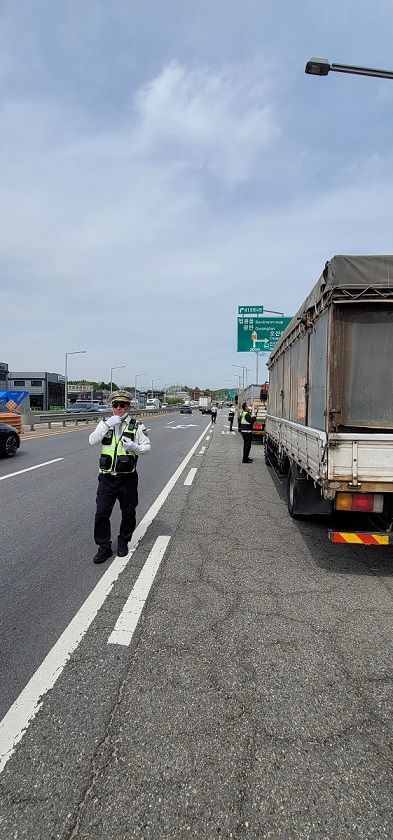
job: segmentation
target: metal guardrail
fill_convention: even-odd
[[[36,425],[47,424],[50,430],[53,423],[59,424],[60,422],[64,428],[67,422],[77,425],[81,422],[87,423],[89,421],[98,421],[112,414],[112,410],[109,407],[107,411],[73,412],[68,411],[36,412],[25,412],[22,416],[23,427],[30,429],[30,431],[34,431]],[[179,408],[170,409],[135,409],[129,412],[131,415],[144,417],[179,412]]]

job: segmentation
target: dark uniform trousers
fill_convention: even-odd
[[[247,460],[249,457],[252,441],[252,431],[248,432],[242,432],[243,442],[244,440],[243,449],[243,461]]]
[[[122,516],[119,535],[120,540],[128,544],[136,525],[136,508],[138,504],[138,476],[136,470],[132,473],[124,475],[112,475],[108,473],[100,473],[96,501],[97,506],[94,529],[94,538],[97,545],[111,548],[111,533],[110,518],[116,499],[120,505]]]

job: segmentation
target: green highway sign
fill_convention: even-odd
[[[246,315],[238,317],[238,340],[237,351],[242,352],[271,351],[292,319],[291,317],[282,317],[260,318]]]
[[[227,392],[227,399],[229,400],[231,400],[235,399],[237,392],[237,390],[233,389],[229,389]]]
[[[264,310],[264,306],[238,306],[238,314],[239,316],[246,315],[250,315],[263,314]]]

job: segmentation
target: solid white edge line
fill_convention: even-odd
[[[158,536],[140,573],[117,621],[114,629],[108,639],[108,644],[117,644],[125,646],[129,646],[156,575],[167,547],[170,540],[170,536]]]
[[[184,485],[191,485],[193,481],[197,471],[197,468],[191,468],[184,482]]]
[[[0,481],[4,480],[11,477],[45,466],[63,460],[63,457],[60,457],[47,462],[46,462],[27,468],[5,475],[0,477]]]
[[[54,685],[61,674],[67,661],[78,645],[112,589],[115,582],[128,563],[137,546],[162,506],[188,462],[199,445],[206,431],[205,429],[134,531],[130,544],[130,551],[125,558],[115,558],[73,619],[54,645],[18,697],[0,722],[0,774],[4,768],[31,721],[36,715],[41,705],[41,699]]]

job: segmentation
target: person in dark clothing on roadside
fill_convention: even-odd
[[[230,431],[232,431],[235,414],[235,409],[234,405],[231,405],[229,409],[228,417],[230,426],[229,424]]]
[[[242,405],[242,409],[240,421],[240,429],[243,439],[243,456],[242,463],[252,463],[252,459],[249,458],[252,440],[252,432],[256,417],[252,415],[250,409],[245,401]]]
[[[212,424],[214,424],[216,423],[217,415],[217,408],[214,404],[211,409],[211,414]]]

